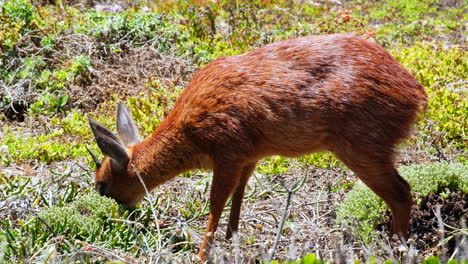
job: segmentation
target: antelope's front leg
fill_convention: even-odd
[[[233,233],[238,231],[238,227],[241,207],[244,193],[246,185],[256,166],[255,162],[244,167],[241,173],[240,180],[234,192],[232,197],[231,210],[229,220],[229,222],[226,233],[226,239],[230,239]]]
[[[202,243],[198,255],[202,261],[206,262],[213,239],[214,234],[218,226],[219,220],[225,205],[228,199],[238,184],[241,173],[240,166],[227,166],[223,164],[214,168],[213,177],[210,194],[210,213]]]

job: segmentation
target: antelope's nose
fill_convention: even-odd
[[[96,191],[102,196],[108,196],[109,188],[109,184],[107,182],[103,182],[101,181],[96,183]]]

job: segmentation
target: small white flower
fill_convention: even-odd
[[[411,256],[417,256],[419,254],[419,250],[414,248],[413,248],[409,250],[408,255]]]
[[[111,6],[110,5],[109,11],[112,12],[116,13],[119,12],[123,11],[123,9],[121,5],[116,4]]]
[[[398,247],[398,251],[403,252],[407,252],[408,251],[408,247],[406,245],[402,244],[401,243]]]
[[[110,5],[103,5],[99,4],[95,6],[96,11],[108,13],[117,13],[123,11],[123,7],[122,6],[118,4]]]
[[[9,153],[9,150],[7,145],[1,145],[0,148],[0,153],[7,154]]]

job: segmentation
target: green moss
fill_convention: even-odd
[[[424,197],[431,193],[446,194],[452,190],[461,190],[468,194],[468,166],[460,164],[438,163],[400,167],[399,171],[400,175],[408,181],[411,186],[413,196]],[[387,208],[386,204],[374,193],[365,185],[359,180],[355,185],[352,191],[347,194],[343,202],[337,209],[338,222],[355,226],[351,223],[357,222],[356,229],[352,232],[364,242],[369,242],[371,238],[371,233],[376,225],[383,222],[383,217]]]

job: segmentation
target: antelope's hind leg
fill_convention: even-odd
[[[412,203],[411,189],[409,185],[398,173],[394,166],[393,157],[393,150],[390,148],[385,148],[378,152],[374,153],[365,153],[356,151],[352,148],[346,148],[344,143],[340,148],[335,148],[332,152],[349,168],[373,191],[390,207],[392,214],[392,222],[391,233],[396,234],[401,238],[407,239]]]

